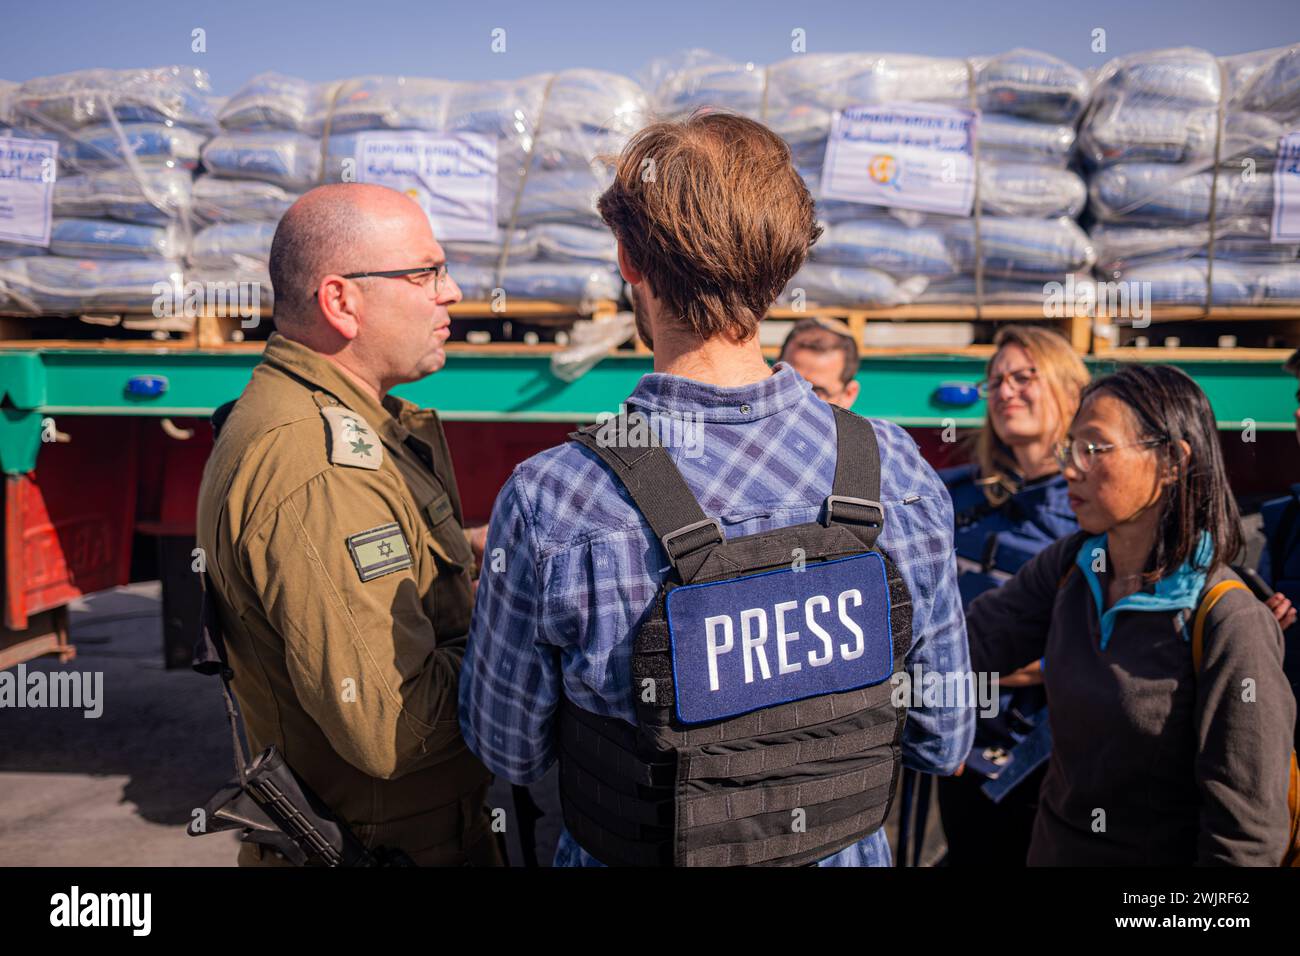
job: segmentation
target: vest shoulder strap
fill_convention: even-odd
[[[685,577],[689,577],[713,548],[725,540],[720,523],[706,515],[666,450],[662,446],[629,447],[607,441],[602,434],[606,423],[585,426],[568,437],[590,449],[612,470],[660,541],[672,565]],[[613,435],[629,434],[626,421],[620,421]]]
[[[593,451],[613,471],[661,543],[673,566],[686,578],[691,576],[711,550],[726,540],[719,521],[706,515],[667,451],[657,444],[633,448],[608,440],[610,424],[600,423],[583,427],[568,437]],[[884,510],[879,500],[881,476],[878,444],[873,428],[866,419],[836,407],[837,459],[832,491],[825,501],[825,525],[843,524],[871,549],[883,524]],[[611,435],[620,436],[631,433],[626,421],[617,421]],[[632,411],[625,418],[643,413]]]
[[[872,424],[866,419],[838,406],[832,406],[835,415],[837,450],[836,467],[832,490],[825,503],[825,525],[840,524],[852,531],[868,548],[873,548],[884,521],[884,510],[880,500],[881,474],[878,442]]]

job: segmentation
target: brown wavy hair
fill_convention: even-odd
[[[1014,344],[1025,350],[1037,370],[1048,399],[1055,407],[1058,419],[1056,434],[1052,436],[1053,443],[1063,440],[1080,403],[1081,393],[1090,381],[1090,376],[1080,356],[1063,336],[1047,328],[1029,325],[1007,325],[998,330],[994,339],[994,352],[984,370],[987,378],[1002,348]],[[996,434],[988,414],[972,442],[979,475],[978,480],[990,505],[1001,506],[1020,486],[1013,452]]]
[[[789,146],[766,126],[732,112],[697,112],[684,121],[652,123],[636,134],[618,157],[614,181],[598,200],[599,212],[658,299],[702,339],[725,335],[742,342],[753,337],[763,316],[800,266],[822,231],[815,221],[813,197],[792,164]]]

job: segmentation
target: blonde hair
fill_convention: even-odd
[[[1007,345],[1016,345],[1025,350],[1037,371],[1047,396],[1057,411],[1056,433],[1052,437],[1053,444],[1063,439],[1079,406],[1080,394],[1090,379],[1086,366],[1067,340],[1055,331],[1033,325],[1007,325],[998,330],[993,341],[994,351],[985,369],[988,376],[998,356]],[[974,456],[978,470],[977,480],[990,504],[997,506],[1005,502],[1019,487],[1014,455],[993,429],[990,415],[986,415],[985,422],[974,437]]]

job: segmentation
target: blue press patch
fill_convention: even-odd
[[[893,674],[893,648],[888,585],[883,557],[874,551],[832,561],[808,564],[803,570],[783,569],[718,582],[681,586],[667,595],[666,608],[671,641],[677,716],[682,723],[714,721],[791,701],[873,685],[888,679]]]

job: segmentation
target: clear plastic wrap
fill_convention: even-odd
[[[304,128],[313,100],[312,84],[302,79],[273,72],[263,72],[253,77],[225,101],[216,116],[224,130],[238,132],[255,132],[271,130],[299,131]]]
[[[154,290],[158,282],[166,282],[175,285],[185,281],[179,262],[153,259],[138,260],[78,259],[47,255],[0,261],[0,301],[5,309],[36,314],[62,314],[92,311],[149,311],[159,294]]]
[[[644,76],[657,114],[680,118],[701,107],[732,110],[766,122],[792,142],[828,133],[831,112],[848,106],[920,101],[966,106],[973,100],[981,110],[1015,115],[1051,123],[1070,123],[1082,112],[1089,95],[1089,80],[1081,70],[1044,53],[1019,49],[991,57],[964,59],[895,54],[863,53],[801,54],[769,66],[736,63],[711,52],[697,49],[652,61]]]
[[[206,72],[191,67],[169,66],[150,69],[92,69],[32,79],[22,83],[16,95],[15,114],[51,130],[71,130],[109,122],[110,114],[122,123],[172,124],[212,131],[217,123],[208,98],[211,88]]]
[[[196,168],[206,134],[189,128],[155,123],[140,122],[85,127],[61,144],[60,155],[61,165],[74,171],[128,168],[133,161],[143,165],[170,164],[191,170]]]
[[[617,263],[617,242],[608,228],[594,228],[566,223],[551,222],[534,226],[527,231],[528,242],[534,243],[538,257],[550,261],[595,261],[613,265]],[[516,259],[516,249],[512,244],[511,258]]]
[[[1195,48],[1156,50],[1115,59],[1102,68],[1078,137],[1081,155],[1093,168],[1089,177],[1090,213],[1094,217],[1101,273],[1153,282],[1155,303],[1207,304],[1207,257],[1213,255],[1213,304],[1253,305],[1292,301],[1297,244],[1268,242],[1274,199],[1273,169],[1280,137],[1300,128],[1300,43],[1285,47],[1222,58]]]
[[[1273,181],[1270,173],[1257,170],[1251,178],[1240,175],[1240,169],[1216,176],[1212,170],[1192,170],[1186,167],[1154,163],[1124,163],[1099,170],[1091,178],[1089,186],[1092,212],[1101,222],[1122,222],[1130,224],[1165,225],[1204,222],[1210,218],[1210,198],[1213,190],[1216,217],[1256,216],[1266,220],[1271,214],[1273,203]]]
[[[617,270],[594,263],[533,261],[510,263],[498,283],[496,268],[468,265],[455,267],[450,272],[466,300],[486,300],[492,298],[495,289],[502,288],[508,298],[538,299],[572,304],[583,307],[602,300],[618,299],[622,291],[622,280]]]
[[[304,191],[319,183],[321,176],[321,147],[318,139],[298,133],[279,131],[250,133],[223,133],[208,140],[202,151],[203,166],[212,175],[226,178],[255,180],[273,184],[288,190]]]
[[[984,265],[984,275],[989,278],[1052,279],[1067,273],[1091,269],[1095,261],[1095,251],[1089,236],[1073,221],[1064,217],[1052,220],[987,217],[980,224],[980,243]],[[976,254],[974,221],[970,220],[955,220],[945,229],[948,246],[961,272],[973,272]]]
[[[170,164],[146,167],[142,179],[126,168],[62,176],[56,180],[53,195],[53,212],[56,217],[101,218],[137,223],[164,224],[178,220],[185,215],[191,204],[192,176],[188,171]]]
[[[1216,258],[1212,266],[1213,306],[1248,306],[1300,304],[1300,263],[1250,263]],[[1126,282],[1149,283],[1150,300],[1153,304],[1204,306],[1206,302],[1208,261],[1202,257],[1178,261],[1160,261],[1121,270],[1116,277]]]
[[[12,128],[14,121],[14,105],[19,84],[13,82],[0,80],[0,134]]]
[[[1125,225],[1095,224],[1090,232],[1097,250],[1097,268],[1102,275],[1159,259],[1182,259],[1202,256],[1208,246],[1209,234],[1208,222],[1185,226],[1151,227]],[[1228,217],[1216,221],[1215,257],[1250,262],[1286,262],[1300,257],[1300,243],[1272,243],[1267,221],[1257,217]]]
[[[227,179],[202,174],[194,180],[191,195],[193,213],[198,223],[262,221],[278,222],[279,219],[300,194],[288,191],[274,184],[255,180]]]
[[[195,234],[191,244],[188,260],[190,267],[208,271],[255,270],[264,267],[268,259],[277,223],[264,221],[218,223],[202,229]]]
[[[830,224],[810,252],[813,262],[840,266],[865,267],[903,277],[916,275],[937,278],[954,275],[960,270],[948,248],[943,228],[934,226],[913,228],[895,220],[883,219],[862,219]]]
[[[1093,252],[1085,234],[1065,218],[1080,216],[1088,197],[1085,182],[1066,167],[1075,141],[1074,123],[1086,108],[1091,88],[1089,77],[1075,67],[1041,52],[1018,49],[991,57],[951,58],[872,53],[802,54],[768,66],[734,62],[706,51],[694,50],[652,62],[643,77],[657,115],[679,119],[700,108],[728,109],[763,121],[784,138],[817,203],[817,216],[831,228],[813,250],[809,283],[828,305],[900,304],[916,296],[900,282],[951,277],[982,262],[985,275],[1036,278],[1090,267]],[[854,106],[900,105],[922,103],[981,110],[977,128],[981,256],[976,256],[973,221],[923,215],[912,211],[821,198],[820,184],[827,141],[836,112]]]
[[[185,253],[184,239],[176,227],[93,219],[57,218],[53,221],[49,252],[55,255],[86,259],[180,259]]]
[[[791,280],[778,298],[778,304],[790,305],[800,301],[797,297],[801,291],[803,305],[828,305],[846,307],[879,308],[903,305],[913,301],[925,290],[927,279],[915,276],[899,282],[887,273],[875,269],[806,262]]]
[[[1049,294],[1045,287],[1048,281],[1065,282],[1065,274],[1033,281],[993,278],[985,279],[982,284],[982,303],[990,305],[1039,305],[1048,300]],[[932,281],[915,301],[919,304],[969,305],[975,300],[977,292],[974,276],[962,275],[950,278]],[[1076,288],[1093,280],[1075,277]]]

